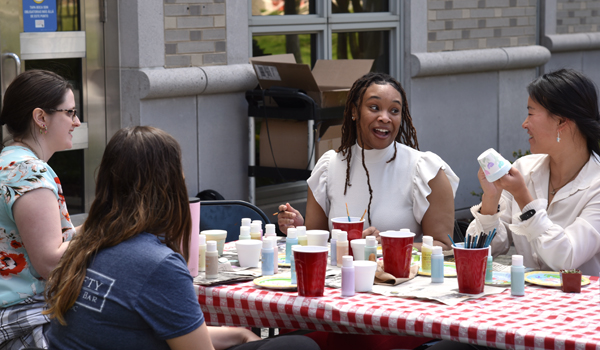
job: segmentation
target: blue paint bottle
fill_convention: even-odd
[[[265,239],[263,242],[261,254],[262,262],[261,267],[262,265],[262,275],[265,276],[274,275],[274,257],[273,240],[269,239]]]
[[[295,228],[288,228],[286,242],[286,253],[285,264],[290,263],[290,256],[292,253],[292,246],[295,245],[300,244],[298,243],[297,234],[297,229]]]
[[[512,255],[511,278],[511,295],[516,296],[524,296],[524,276],[523,255]]]
[[[431,264],[431,283],[444,283],[444,257],[442,251],[442,247],[438,246],[432,247]]]

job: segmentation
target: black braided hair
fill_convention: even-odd
[[[341,144],[337,151],[342,153],[347,164],[344,195],[347,193],[347,188],[351,186],[350,179],[350,166],[352,155],[352,147],[357,141],[357,135],[361,132],[360,125],[361,116],[360,112],[360,108],[364,94],[368,87],[374,84],[384,85],[388,84],[392,86],[401,94],[402,100],[401,120],[400,129],[395,139],[398,142],[418,150],[418,143],[416,131],[413,125],[405,92],[399,82],[387,74],[383,73],[376,73],[370,72],[355,81],[347,96],[343,119]],[[371,205],[373,196],[373,192],[370,183],[370,176],[364,160],[364,147],[362,147],[362,164],[367,176],[367,183],[369,190],[368,219],[371,223]],[[397,149],[395,146],[393,157],[386,162],[388,163],[396,159]],[[353,110],[356,110],[356,120],[352,120]]]

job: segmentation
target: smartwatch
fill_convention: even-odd
[[[525,221],[529,219],[534,216],[536,212],[535,209],[531,209],[524,213],[522,213],[519,217],[521,221]]]

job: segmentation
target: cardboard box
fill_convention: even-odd
[[[359,78],[370,71],[374,60],[370,59],[342,60],[317,60],[312,71],[307,64],[296,64],[293,54],[278,55],[255,57],[250,59],[262,89],[267,89],[273,86],[277,86],[300,89],[304,91],[322,108],[344,106],[347,94],[353,83]]]
[[[276,86],[300,89],[306,92],[315,102],[321,108],[344,106],[346,102],[347,93],[355,81],[370,71],[374,60],[318,60],[312,70],[305,64],[296,64],[293,54],[276,55],[250,58],[262,90]],[[260,132],[260,143],[259,166],[275,167],[273,155],[279,168],[306,169],[308,162],[308,150],[313,146],[308,144],[308,123],[291,120],[269,119],[268,122],[271,145],[266,130],[266,124],[263,119]],[[337,149],[341,143],[341,125],[335,125],[328,128],[317,141],[315,148],[315,156],[317,161],[328,149]]]
[[[271,167],[275,167],[274,156],[278,167],[282,168],[299,169],[306,169],[308,164],[308,157],[309,147],[313,147],[307,143],[308,135],[308,129],[307,122],[303,121],[272,119],[268,119],[268,127],[269,131],[267,134],[267,123],[263,120],[260,131],[260,149],[259,162],[260,166]],[[341,144],[341,125],[334,125],[327,128],[321,137],[317,141],[315,147],[315,161],[319,159],[323,154],[329,150],[333,149],[337,150]],[[271,145],[269,143],[269,135],[271,140]],[[273,150],[273,155],[271,152],[271,146]]]
[[[279,119],[268,119],[265,123],[265,119],[262,120],[260,131],[260,143],[259,162],[260,166],[271,167],[275,167],[275,161],[278,168],[306,169],[308,162],[308,125],[306,121],[287,120]],[[270,151],[272,146],[273,154]],[[267,130],[267,122],[268,124],[268,133]],[[275,160],[273,159],[274,154]]]
[[[342,129],[342,125],[333,125],[327,128],[317,143],[315,152],[317,161],[321,156],[326,152],[330,150],[337,150],[341,145]]]

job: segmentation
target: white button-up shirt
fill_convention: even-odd
[[[479,213],[481,204],[470,208],[475,219],[468,228],[468,233],[488,232],[496,228],[498,232],[492,243],[492,251],[495,256],[506,253],[512,241],[518,254],[523,255],[524,266],[536,269],[557,271],[561,269],[580,269],[584,274],[596,276],[600,275],[600,160],[597,155],[593,154],[574,180],[568,183],[556,193],[551,203],[548,206],[549,158],[545,153],[519,158],[513,165],[523,176],[527,187],[534,200],[521,210],[509,192],[503,191],[500,203],[500,211],[494,215],[483,215]],[[528,220],[521,221],[519,215],[535,208],[536,214]]]

